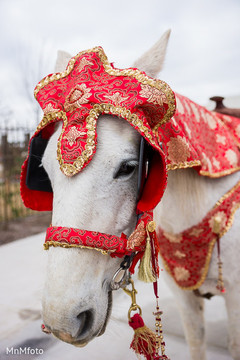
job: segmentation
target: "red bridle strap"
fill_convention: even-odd
[[[74,247],[83,248],[94,249],[100,251],[104,254],[108,254],[114,257],[121,257],[125,255],[127,244],[127,237],[123,234],[119,237],[112,235],[91,231],[83,230],[78,229],[58,226],[53,226],[48,228],[46,234],[46,238],[44,248],[47,249],[51,246],[60,246],[66,248]]]
[[[140,219],[133,233],[127,238],[124,233],[120,237],[99,232],[59,226],[52,226],[47,229],[45,242],[43,247],[47,249],[51,246],[58,246],[66,248],[74,247],[92,249],[100,251],[104,254],[108,254],[113,257],[118,257],[120,258],[126,255],[129,255],[134,252],[141,253],[140,258],[144,252],[146,244],[146,239],[147,235],[146,228],[147,224],[152,220],[152,212],[144,213]]]

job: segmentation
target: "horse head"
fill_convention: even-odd
[[[55,80],[49,82],[51,76],[46,78],[37,88],[37,96],[40,103],[49,96],[52,108],[50,118],[46,110],[45,122],[49,121],[48,125],[41,123],[38,129],[38,134],[46,129],[51,132],[51,136],[44,134],[47,139],[46,148],[42,157],[42,165],[50,180],[53,194],[44,192],[44,204],[52,202],[52,226],[56,228],[61,227],[79,229],[86,229],[96,232],[121,237],[123,232],[127,238],[133,231],[136,225],[137,183],[139,158],[140,130],[129,121],[125,121],[127,116],[118,112],[100,110],[98,114],[93,116],[97,117],[97,146],[93,156],[89,154],[90,159],[82,159],[86,163],[76,165],[75,170],[69,162],[75,155],[74,141],[85,131],[82,127],[77,125],[67,132],[66,128],[69,124],[62,121],[56,121],[60,116],[54,107],[56,89],[52,85],[62,77],[61,94],[65,91],[66,87],[65,79],[72,75],[69,66],[76,60],[70,60],[68,67],[68,74],[64,69],[69,59],[67,54],[60,54],[58,61],[58,69],[64,72],[56,74]],[[123,259],[119,257],[111,257],[93,249],[70,246],[66,248],[59,246],[49,246],[47,272],[43,296],[43,320],[47,328],[51,330],[55,336],[64,341],[79,346],[83,346],[95,337],[100,335],[104,332],[111,309],[112,297],[111,280],[118,269]],[[133,66],[145,71],[145,75],[137,70],[139,75],[145,77],[149,76],[156,77],[161,68],[169,35],[168,31],[160,41],[139,59]],[[66,95],[69,103],[65,104],[65,111],[75,115],[72,107],[74,102],[80,101],[79,108],[83,109],[81,116],[84,118],[84,100],[81,104],[80,94],[85,96],[86,104],[90,93],[83,87],[78,87],[76,92]],[[31,201],[41,203],[43,196],[39,191],[32,190]],[[68,145],[68,152],[61,153],[64,135]],[[115,90],[115,97],[116,107],[121,107],[122,98],[116,99],[120,95]],[[41,92],[47,83],[51,85],[47,95]],[[77,66],[88,66],[92,61],[88,59]],[[111,64],[107,63],[108,70],[112,71]],[[126,84],[136,97],[130,84]],[[72,124],[79,124],[75,117]],[[22,184],[22,193],[26,190]],[[107,79],[103,77],[103,83]],[[88,127],[88,131],[94,130]]]

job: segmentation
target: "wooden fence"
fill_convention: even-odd
[[[34,213],[25,207],[22,202],[20,194],[20,176],[21,166],[27,154],[28,144],[30,137],[31,130],[23,127],[0,127],[0,228],[7,228],[8,222],[11,220]]]

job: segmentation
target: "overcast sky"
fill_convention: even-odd
[[[1,88],[0,93],[0,106],[10,107],[13,113],[14,122],[34,124],[33,103],[29,100],[26,86],[32,94],[35,85],[42,77],[53,71],[57,50],[62,49],[75,55],[80,51],[99,45],[103,47],[110,61],[115,63],[116,67],[124,68],[129,66],[144,52],[156,42],[164,31],[170,28],[172,31],[165,63],[165,67],[160,78],[168,83],[173,90],[189,97],[195,101],[204,105],[208,103],[208,98],[214,95],[231,96],[240,95],[240,71],[239,67],[240,59],[240,0],[105,0],[0,0],[0,44],[1,48],[0,71]]]

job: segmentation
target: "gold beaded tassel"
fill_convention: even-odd
[[[160,309],[158,303],[158,299],[156,299],[157,301],[156,308],[156,312],[153,313],[154,316],[155,314],[155,323],[156,341],[156,354],[153,359],[156,360],[161,360],[166,359],[170,360],[165,353],[165,343],[163,337],[163,333],[161,320],[161,316],[163,313]],[[160,357],[159,352],[161,349],[161,355]]]
[[[146,234],[147,234],[145,251],[140,263],[138,274],[138,279],[145,282],[152,282],[152,283],[156,281],[156,277],[154,273],[153,274],[152,258],[153,256],[151,246],[151,239],[150,234],[154,232],[156,227],[156,225],[154,221],[150,221],[146,226]]]

